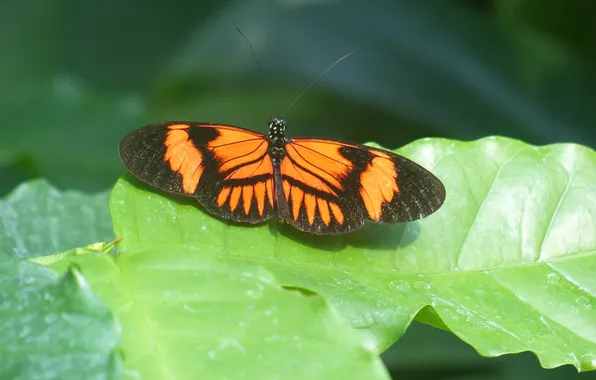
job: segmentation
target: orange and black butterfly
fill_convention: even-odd
[[[230,125],[193,122],[169,122],[152,124],[132,132],[123,139],[119,149],[121,160],[133,175],[152,186],[167,192],[196,198],[205,209],[217,216],[239,222],[260,223],[276,216],[300,230],[316,234],[334,234],[347,233],[360,227],[366,222],[408,222],[430,215],[442,206],[445,198],[445,188],[439,179],[419,165],[401,156],[380,149],[333,140],[313,138],[285,138],[285,120],[275,118],[270,122],[268,136]]]

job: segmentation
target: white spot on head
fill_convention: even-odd
[[[269,128],[269,137],[275,139],[273,138],[278,138],[283,137],[283,133],[285,130],[285,121],[282,119],[278,118],[274,118],[270,121]]]

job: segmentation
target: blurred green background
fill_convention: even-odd
[[[227,123],[265,132],[269,118],[279,115],[311,81],[341,55],[354,52],[318,82],[286,115],[290,135],[332,137],[360,143],[373,141],[392,149],[421,137],[442,137],[467,140],[489,135],[505,135],[536,144],[575,142],[594,147],[596,143],[596,0],[558,0],[378,0],[373,2],[332,0],[165,1],[144,2],[139,0],[88,2],[72,0],[4,0],[0,4],[0,196],[28,178],[45,177],[60,188],[93,191],[107,190],[125,170],[118,160],[117,148],[120,138],[129,131],[149,123],[166,120],[189,120]],[[572,367],[543,371],[530,353],[485,360],[451,334],[415,323],[402,339],[383,356],[395,378],[441,379],[596,378],[592,373],[577,375]],[[262,76],[244,39],[236,32],[238,26],[251,41],[265,71]]]

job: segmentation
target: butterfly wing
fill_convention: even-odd
[[[281,170],[284,194],[290,210],[289,223],[303,231],[319,234],[336,234],[349,232],[362,226],[366,221],[379,222],[405,222],[415,220],[432,214],[443,204],[445,197],[445,189],[440,180],[427,170],[410,160],[390,152],[365,146],[345,143],[333,140],[296,138],[288,140],[286,144],[286,155],[281,162]]]
[[[122,140],[119,149],[122,162],[135,177],[157,188],[167,192],[196,198],[208,211],[221,217],[242,222],[258,223],[273,217],[276,211],[273,181],[273,167],[268,151],[269,144],[262,134],[233,126],[191,122],[168,122],[152,124],[132,132]]]

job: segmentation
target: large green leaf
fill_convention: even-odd
[[[596,179],[596,153],[584,147],[564,144],[537,148],[506,138],[488,138],[470,143],[442,140],[424,140],[408,145],[399,151],[434,171],[445,183],[448,198],[441,210],[420,222],[398,225],[371,225],[354,234],[343,236],[319,237],[297,233],[289,227],[273,223],[256,227],[227,224],[200,211],[192,201],[172,200],[126,177],[118,182],[111,196],[111,210],[117,236],[124,238],[121,248],[124,252],[167,244],[181,243],[233,259],[255,262],[273,271],[281,283],[312,289],[325,295],[356,328],[369,332],[367,343],[381,351],[398,338],[422,308],[419,319],[448,328],[483,354],[491,356],[529,350],[536,353],[543,366],[548,368],[570,363],[582,370],[596,369],[596,333],[593,322],[596,318],[596,281],[592,274],[596,268]]]
[[[115,351],[120,335],[119,327],[110,311],[91,291],[88,284],[77,269],[71,267],[59,281],[54,271],[32,264],[6,258],[0,261],[0,345],[2,352],[0,359],[0,379],[23,379],[58,380],[73,379],[106,380],[118,378],[120,367],[120,355]]]
[[[108,193],[89,195],[73,191],[61,192],[42,180],[34,180],[19,186],[8,196],[4,200],[0,200],[0,257],[15,257],[26,258],[46,255],[67,250],[99,241],[108,241],[113,240],[113,236],[108,207]]]
[[[315,378],[388,379],[381,361],[374,353],[362,346],[357,335],[330,307],[323,297],[282,288],[268,271],[258,266],[240,262],[231,262],[186,248],[169,246],[164,248],[144,250],[115,256],[100,254],[78,255],[52,264],[55,269],[62,270],[67,263],[75,262],[93,287],[115,312],[122,326],[122,345],[124,373],[126,379],[192,379],[197,378],[262,379],[267,378],[300,379]]]

